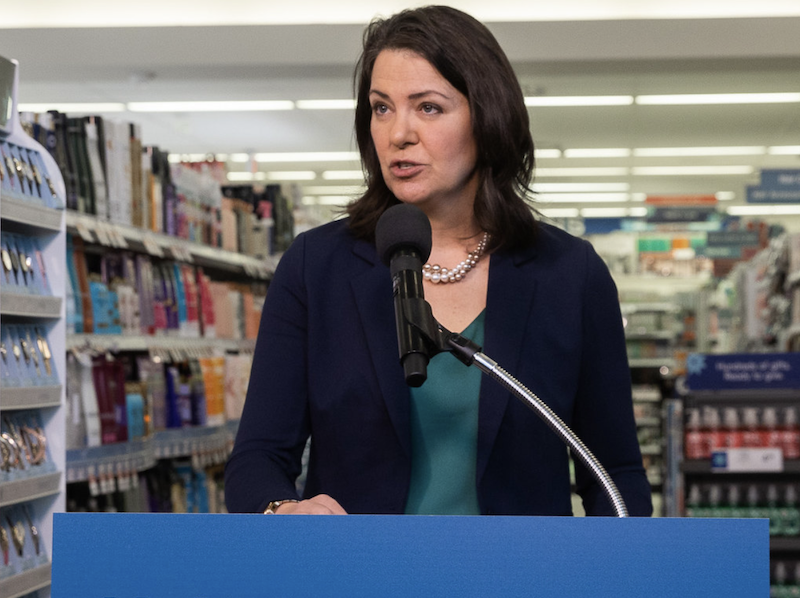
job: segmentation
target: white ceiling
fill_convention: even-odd
[[[171,3],[139,0],[125,12],[114,3],[87,0],[67,3],[40,0],[41,12],[32,11],[30,3],[1,2],[0,55],[20,61],[19,103],[110,102],[200,100],[284,100],[352,98],[352,68],[358,54],[363,27],[372,15],[390,13],[406,3],[380,1],[368,3],[297,2],[288,7],[272,2],[211,2]],[[730,2],[608,2],[569,0],[554,3],[503,1],[454,3],[485,20],[511,58],[528,96],[800,92],[800,1],[764,1],[743,7],[730,19]],[[800,146],[800,103],[756,105],[702,106],[530,107],[534,139],[539,149],[753,146]],[[222,153],[352,151],[352,110],[296,110],[273,112],[188,113],[117,113],[109,116],[140,123],[144,142],[177,153]],[[757,182],[760,167],[800,168],[800,155],[688,158],[540,158],[538,182],[622,183],[633,193],[734,193],[733,203],[741,203],[745,185]],[[675,166],[685,164],[750,166],[755,174],[728,176],[713,175],[649,176],[630,174],[596,177],[551,176],[550,168]],[[331,184],[318,177],[326,169],[358,169],[358,162],[259,164],[260,170],[315,170],[318,175],[312,186]]]

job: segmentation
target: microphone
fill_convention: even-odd
[[[427,365],[431,356],[429,342],[418,328],[412,324],[409,314],[430,312],[430,307],[424,299],[422,265],[429,257],[432,244],[430,223],[426,215],[417,207],[407,204],[398,204],[386,210],[381,216],[376,226],[376,248],[383,263],[390,267],[392,277],[394,302],[400,362],[404,369],[406,383],[412,387],[420,387],[427,380]]]

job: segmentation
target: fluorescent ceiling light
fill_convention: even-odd
[[[534,192],[545,193],[576,192],[621,192],[628,191],[630,186],[628,183],[536,183],[533,187]]]
[[[340,206],[344,206],[350,203],[354,197],[338,195],[331,195],[329,196],[322,196],[312,197],[306,196],[302,198],[302,203],[305,205],[317,205]]]
[[[181,101],[149,102],[131,102],[126,105],[130,112],[219,112],[254,111],[294,110],[294,105],[293,101]]]
[[[634,96],[622,95],[620,96],[533,96],[524,98],[525,105],[529,107],[556,107],[579,106],[618,106],[631,105],[634,101]]]
[[[534,200],[538,202],[547,203],[561,203],[604,202],[627,202],[630,198],[629,194],[625,193],[551,193],[534,196]]]
[[[298,100],[294,103],[297,109],[308,110],[331,110],[354,109],[356,106],[356,100],[352,99],[320,99],[316,100]]]
[[[535,172],[537,177],[562,177],[585,176],[625,176],[629,174],[629,169],[624,167],[595,167],[591,168],[537,168]]]
[[[251,158],[249,154],[245,153],[233,153],[229,155],[229,161],[236,163],[245,163],[249,162]]]
[[[734,192],[726,191],[720,191],[715,194],[716,199],[719,201],[730,201],[735,199],[736,195]]]
[[[337,195],[342,196],[346,195],[351,198],[355,196],[360,195],[364,192],[364,186],[340,186],[330,185],[328,186],[303,186],[303,193],[307,195]]]
[[[648,209],[644,207],[634,207],[629,209],[629,216],[634,217],[645,217],[648,213]]]
[[[562,153],[561,150],[555,149],[535,149],[534,155],[536,159],[556,159],[562,157]]]
[[[360,170],[334,170],[330,171],[324,171],[321,177],[325,180],[351,180],[364,181],[364,173]]]
[[[795,103],[800,102],[800,93],[728,93],[724,94],[680,94],[658,95],[643,95],[635,97],[636,104],[643,105],[688,105],[711,104],[749,104],[772,103]]]
[[[267,179],[274,181],[308,181],[316,179],[316,173],[313,171],[272,171],[267,173]]]
[[[266,173],[262,172],[258,172],[254,173],[250,172],[228,172],[227,177],[229,181],[243,182],[252,181],[261,181],[266,180]]]
[[[731,206],[727,207],[727,213],[731,215],[800,215],[800,205],[776,205],[760,204],[758,205],[747,205]]]
[[[686,175],[748,175],[753,173],[754,169],[752,166],[742,165],[736,165],[726,166],[668,166],[636,167],[632,168],[632,174],[638,176],[673,176],[677,175],[681,176]]]
[[[800,155],[800,145],[796,146],[773,146],[768,148],[768,153],[771,155]]]
[[[675,157],[698,156],[725,156],[748,155],[762,155],[766,153],[766,147],[762,146],[729,146],[725,147],[677,147],[655,148],[638,148],[633,150],[634,157]]]
[[[579,209],[575,208],[544,208],[537,211],[544,216],[550,218],[573,218],[578,217],[580,213]]]
[[[253,156],[256,162],[306,162],[347,161],[360,161],[360,154],[357,152],[278,152],[276,153],[257,153]]]
[[[581,216],[585,218],[601,218],[624,217],[629,215],[629,211],[627,208],[609,207],[603,208],[583,208],[581,211]]]
[[[631,155],[631,150],[627,148],[578,148],[574,149],[568,149],[564,150],[563,154],[565,158],[610,158],[627,157]]]
[[[124,103],[85,103],[19,103],[18,110],[22,112],[44,113],[51,110],[56,110],[63,113],[100,113],[123,112],[127,109]]]

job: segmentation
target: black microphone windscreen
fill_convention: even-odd
[[[432,243],[430,222],[424,212],[415,206],[401,203],[386,210],[381,216],[376,226],[376,245],[378,253],[384,264],[389,265],[392,257],[397,250],[403,248],[413,248],[419,252],[423,263],[427,260],[430,254]]]

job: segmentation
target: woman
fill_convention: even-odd
[[[420,389],[408,389],[398,362],[391,281],[374,248],[374,229],[380,214],[399,201],[418,206],[430,219],[433,243],[423,290],[437,320],[449,330],[461,331],[538,395],[581,437],[614,479],[632,515],[651,515],[650,494],[635,433],[628,366],[616,290],[607,269],[588,243],[535,220],[525,200],[533,170],[533,144],[522,93],[509,62],[489,30],[468,15],[448,7],[425,7],[373,22],[365,32],[363,53],[357,68],[356,134],[369,189],[348,208],[349,218],[300,235],[281,260],[265,303],[248,394],[235,446],[226,469],[226,499],[229,511],[283,513],[395,513],[571,515],[569,459],[565,446],[535,414],[475,368],[466,368],[447,353],[432,358],[427,381]],[[613,515],[610,503],[583,467],[576,463],[576,487],[588,514]],[[303,449],[310,434],[312,440],[307,481],[302,499],[294,491]]]

